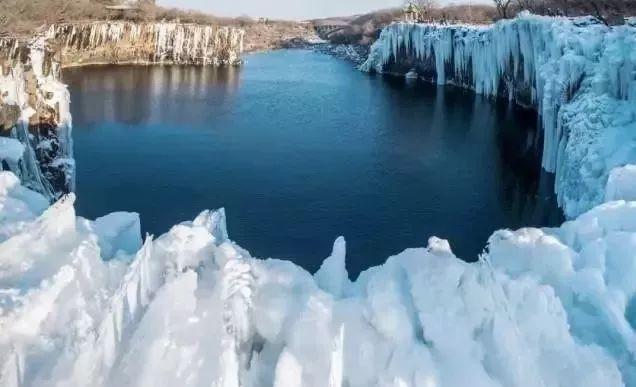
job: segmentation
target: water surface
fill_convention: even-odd
[[[77,173],[78,213],[91,219],[118,210],[140,212],[143,231],[159,235],[178,222],[194,218],[202,209],[226,207],[230,237],[258,257],[288,258],[310,270],[317,269],[338,235],[346,236],[348,268],[353,275],[408,247],[425,246],[430,235],[449,239],[457,256],[474,261],[485,246],[488,237],[495,229],[556,224],[562,219],[553,199],[550,177],[539,173],[540,140],[536,133],[536,115],[461,90],[371,76],[357,71],[347,62],[322,54],[293,50],[249,55],[243,68],[227,68],[107,66],[69,69],[63,73],[71,91]]]

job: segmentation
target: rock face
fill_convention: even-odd
[[[68,24],[52,25],[46,33],[47,38],[55,42],[62,54],[62,62],[65,66],[98,63],[130,63],[149,64],[153,63],[211,65],[235,65],[241,62],[240,55],[243,50],[244,30],[227,27],[214,27],[205,25],[172,23],[137,23],[116,21],[114,22],[99,22],[80,24]]]
[[[74,166],[71,133],[71,119],[69,107],[70,98],[66,86],[59,81],[60,73],[60,63],[42,36],[28,42],[12,39],[0,40],[0,136],[16,139],[24,145],[24,152],[19,160],[3,158],[0,169],[13,171],[30,188],[39,192],[52,201],[74,189]]]
[[[362,66],[363,70],[384,73],[417,75],[441,85],[455,84],[489,96],[504,96],[521,104],[534,107],[540,113],[544,136],[542,167],[556,174],[555,191],[567,217],[574,217],[603,202],[606,182],[613,168],[636,162],[636,76],[636,29],[630,23],[609,28],[589,18],[552,18],[523,14],[517,18],[489,26],[441,25],[398,23],[386,27],[372,48],[368,59]]]

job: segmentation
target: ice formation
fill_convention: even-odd
[[[74,165],[71,132],[70,97],[66,86],[59,81],[60,64],[54,60],[43,36],[28,42],[24,42],[16,39],[0,39],[0,157],[1,163],[0,170],[7,169],[18,175],[26,185],[53,200],[73,190],[74,182]],[[22,144],[18,149],[16,142]]]
[[[6,161],[4,162],[15,164],[21,161],[25,150],[25,146],[16,139],[4,137],[0,137],[0,161]]]
[[[605,197],[605,201],[625,200],[630,201],[636,201],[636,165],[626,165],[626,166],[614,169],[610,174],[606,188]]]
[[[514,20],[503,21],[487,27],[398,23],[385,27],[362,68],[368,71],[407,73],[412,70],[424,77],[434,79],[439,84],[453,83],[474,89],[477,93],[493,96],[506,96],[523,104],[534,106],[540,114],[544,133],[543,167],[557,175],[555,188],[560,204],[568,217],[572,218],[603,202],[606,182],[613,168],[636,162],[636,29],[630,22],[622,26],[608,27],[588,19],[551,18],[523,14]]]
[[[388,259],[384,265],[367,270],[353,283],[346,277],[344,238],[337,239],[332,254],[315,277],[288,261],[256,259],[227,238],[224,211],[204,212],[193,221],[174,226],[166,235],[141,241],[138,216],[122,212],[92,221],[75,216],[72,193],[47,209],[45,198],[24,188],[11,172],[0,172],[0,384],[4,386],[90,385],[95,386],[424,386],[607,386],[636,385],[635,335],[636,309],[636,203],[615,202],[601,206],[556,230],[499,231],[489,240],[490,250],[478,263],[466,263],[454,257],[447,242],[432,237],[427,248],[411,249]]]
[[[179,224],[160,237],[141,237],[139,216],[131,213],[114,213],[92,221],[75,216],[73,193],[63,196],[52,207],[31,175],[43,176],[47,161],[32,154],[47,142],[16,141],[17,128],[27,130],[34,111],[52,112],[34,101],[55,101],[61,132],[71,138],[67,91],[54,77],[55,64],[37,44],[26,52],[27,62],[12,62],[9,73],[2,68],[2,122],[12,124],[12,138],[0,138],[0,160],[9,170],[0,171],[0,386],[169,386],[384,387],[621,386],[636,387],[636,206],[634,200],[634,166],[619,166],[629,152],[628,132],[615,131],[616,139],[598,135],[585,146],[568,141],[558,155],[612,168],[603,194],[608,201],[555,229],[497,230],[489,240],[487,250],[478,262],[467,263],[455,257],[447,241],[431,237],[426,248],[409,249],[362,273],[354,282],[347,277],[345,238],[336,239],[331,254],[314,276],[289,261],[256,259],[229,239],[223,210],[204,211],[192,221]],[[632,90],[622,97],[609,95],[612,78],[602,71],[591,81],[584,76],[572,101],[560,105],[558,116],[575,113],[576,100],[605,99],[609,123],[622,129],[631,118],[617,117],[613,108],[631,112]],[[542,42],[546,19],[525,16],[525,21],[506,22],[495,28],[536,28],[536,42]],[[592,127],[605,118],[594,111],[578,112]],[[618,153],[590,153],[592,149],[615,149],[626,146]],[[397,25],[388,29],[416,30],[421,27]],[[588,133],[569,128],[569,138]],[[574,33],[568,41],[579,42],[580,36]],[[604,67],[585,62],[595,71]],[[603,33],[623,34],[623,28]],[[488,47],[488,31],[481,42]]]
[[[243,50],[244,30],[228,27],[214,27],[207,25],[176,23],[172,22],[140,23],[113,21],[76,24],[58,24],[50,26],[46,36],[60,43],[65,63],[105,62],[110,63],[132,62],[137,63],[167,63],[208,65],[237,64],[241,62],[240,55]]]

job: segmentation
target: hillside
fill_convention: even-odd
[[[284,46],[286,42],[298,37],[307,40],[315,38],[312,24],[273,20],[266,20],[256,21],[247,17],[233,18],[218,17],[200,12],[194,11],[166,8],[147,3],[142,5],[138,12],[125,16],[130,21],[145,22],[173,21],[219,26],[240,27],[246,31],[244,45],[246,51],[254,51],[277,48]],[[0,36],[30,36],[44,26],[65,23],[79,23],[119,19],[121,15],[113,15],[106,7],[107,2],[92,0],[0,0]]]
[[[331,26],[333,31],[320,36],[335,44],[357,44],[368,45],[375,41],[381,29],[395,21],[403,19],[403,10],[399,8],[390,8],[359,15],[314,20],[310,21],[317,27],[326,26]],[[430,20],[443,23],[464,22],[475,24],[485,24],[490,23],[496,18],[497,14],[495,7],[485,5],[452,5],[433,9],[429,16]]]

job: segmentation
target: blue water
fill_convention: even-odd
[[[430,235],[449,239],[456,254],[468,260],[476,259],[493,230],[531,225],[554,225],[562,219],[551,194],[550,177],[540,173],[539,163],[541,139],[537,136],[535,114],[459,90],[372,76],[356,71],[349,63],[316,52],[291,50],[249,55],[243,68],[228,68],[104,66],[65,70],[64,77],[71,90],[77,172],[78,214],[92,218],[117,210],[140,212],[143,231],[160,235],[175,223],[194,218],[202,209],[226,207],[230,237],[258,257],[288,258],[310,270],[317,269],[338,235],[346,236],[348,269],[354,275],[409,247],[425,246]]]

